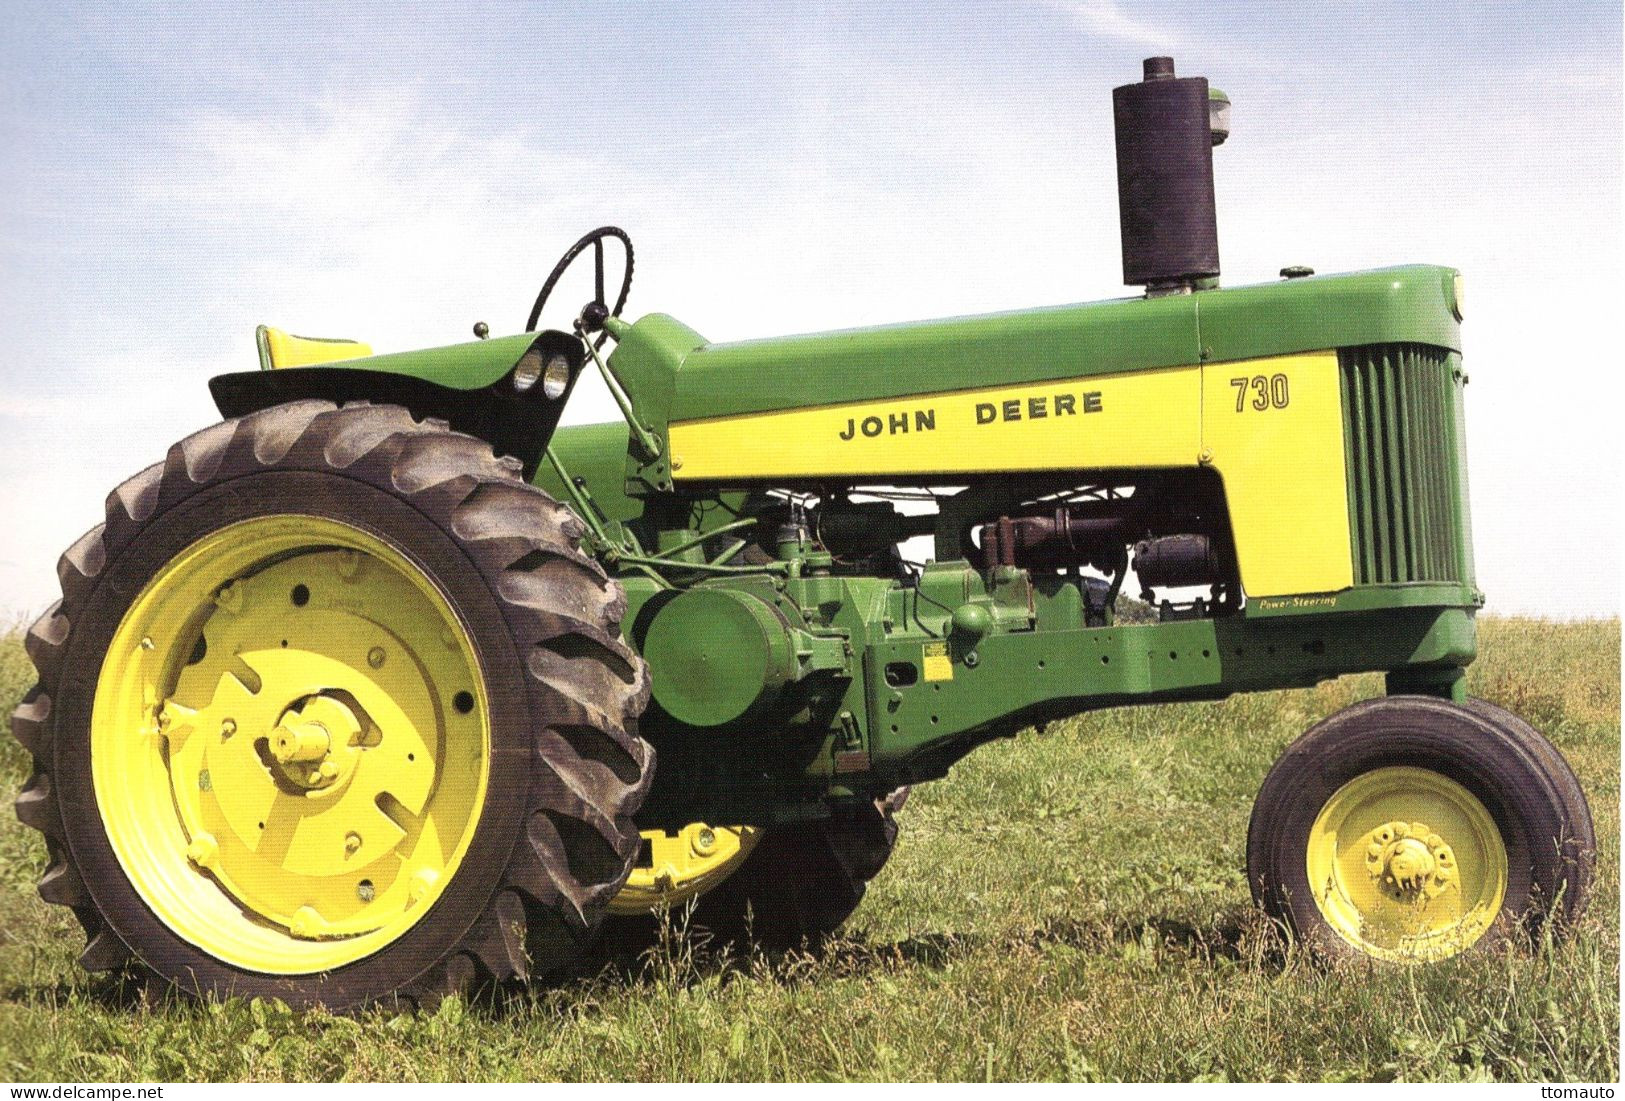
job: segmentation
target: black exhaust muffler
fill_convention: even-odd
[[[1212,150],[1215,140],[1210,116],[1209,85],[1205,77],[1175,78],[1172,58],[1156,57],[1144,60],[1144,81],[1113,90],[1124,283],[1146,287],[1148,296],[1192,291],[1200,281],[1216,279],[1220,272],[1217,235]]]

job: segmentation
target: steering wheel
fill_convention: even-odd
[[[595,269],[595,298],[582,311],[585,331],[601,331],[606,317],[619,317],[629,295],[633,273],[633,247],[627,232],[615,226],[604,226],[587,233],[565,252],[545,281],[532,308],[524,332],[534,332],[549,296],[564,273],[590,244],[594,249]],[[622,243],[625,254],[624,277],[613,309],[608,308],[605,292],[604,259],[603,241],[607,238],[616,238]],[[600,335],[594,347],[601,349],[608,333]]]

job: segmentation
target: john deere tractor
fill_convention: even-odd
[[[692,903],[696,927],[783,944],[819,939],[845,920],[892,851],[902,797],[979,746],[1036,724],[1098,709],[1306,686],[1354,672],[1385,672],[1387,693],[1323,720],[1290,746],[1265,779],[1248,830],[1247,873],[1258,902],[1314,952],[1407,964],[1433,961],[1573,921],[1591,887],[1594,829],[1580,786],[1558,751],[1520,718],[1463,692],[1477,609],[1465,477],[1460,273],[1419,265],[1220,289],[1211,152],[1229,132],[1229,100],[1156,57],[1113,95],[1125,283],[1144,291],[1119,300],[780,339],[715,344],[668,315],[623,318],[634,258],[627,234],[609,226],[578,240],[547,279],[522,333],[395,355],[261,329],[260,368],[210,381],[223,420],[181,441],[107,497],[106,519],[61,556],[62,597],[27,636],[39,679],[12,719],[36,766],[16,811],[48,841],[41,895],[73,910],[87,933],[86,969],[133,969],[199,995],[266,995],[335,1009],[557,974],[577,963],[601,926]],[[559,276],[591,252],[596,293],[563,328],[537,330]],[[556,427],[582,373],[600,374],[623,417],[610,425]],[[1150,622],[1119,619],[1130,595],[1151,605]]]

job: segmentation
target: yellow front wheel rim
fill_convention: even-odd
[[[764,834],[761,829],[747,826],[713,827],[704,823],[693,823],[672,834],[663,830],[643,830],[641,851],[625,887],[609,904],[610,913],[629,916],[653,912],[662,906],[674,907],[706,892],[731,875],[749,855]]]
[[[356,962],[398,939],[427,913],[456,874],[475,832],[489,776],[491,732],[481,667],[466,628],[434,581],[390,544],[352,525],[314,516],[276,515],[239,522],[196,541],[160,569],[131,605],[114,633],[97,680],[91,726],[92,781],[106,836],[131,885],[176,935],[227,964],[262,973],[310,974]]]
[[[1499,830],[1483,803],[1458,783],[1428,769],[1395,766],[1373,770],[1346,783],[1326,802],[1311,829],[1307,852],[1308,881],[1321,914],[1337,936],[1373,957],[1396,962],[1430,962],[1451,956],[1475,944],[1493,926],[1507,890],[1507,853]]]

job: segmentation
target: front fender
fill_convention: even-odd
[[[312,398],[344,403],[358,401],[402,405],[419,418],[437,417],[446,420],[453,429],[488,441],[498,454],[512,455],[524,464],[527,479],[534,474],[584,364],[585,352],[580,339],[561,331],[551,330],[439,348],[361,358],[316,366],[229,373],[209,380],[210,393],[223,417],[235,417],[289,401]],[[549,400],[539,383],[522,392],[513,387],[514,368],[534,348],[544,360],[562,354],[570,365],[569,383],[562,396]]]

